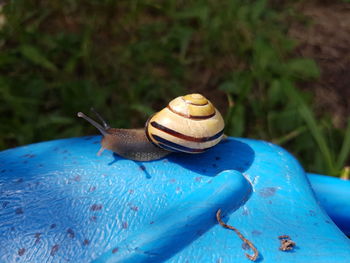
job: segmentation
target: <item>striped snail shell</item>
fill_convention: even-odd
[[[169,151],[191,153],[200,153],[217,144],[223,139],[224,121],[219,111],[213,106],[214,105],[201,94],[190,94],[185,96],[181,96],[174,99],[164,109],[150,117],[146,124],[146,135],[150,141],[159,147]]]

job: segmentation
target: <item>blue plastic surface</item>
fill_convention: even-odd
[[[312,185],[312,187],[321,205],[336,224],[344,233],[350,236],[350,181],[327,176],[323,176],[309,173],[308,177]]]
[[[239,229],[245,237],[252,241],[260,253],[259,262],[350,262],[350,242],[318,205],[302,167],[291,155],[281,148],[272,144],[256,140],[230,138],[202,155],[172,154],[159,161],[140,163],[120,158],[107,151],[100,157],[96,156],[101,136],[94,136],[46,142],[0,152],[0,262],[85,262],[134,258],[141,262],[167,261],[165,262],[250,262],[243,254],[252,253],[233,232],[218,225],[215,220],[215,210],[221,206],[226,212],[225,222]],[[279,251],[280,242],[277,237],[281,235],[289,235],[296,244],[296,248],[290,252]],[[217,196],[214,189],[222,189]]]
[[[183,199],[167,208],[154,222],[140,231],[135,233],[130,236],[116,247],[111,249],[93,262],[121,262],[126,263],[150,261],[151,262],[160,262],[166,259],[182,249],[198,238],[198,233],[203,234],[216,224],[215,215],[220,208],[226,214],[238,208],[248,199],[252,189],[250,184],[240,172],[227,170],[214,177],[210,182],[191,193]],[[113,253],[117,248],[119,253]]]

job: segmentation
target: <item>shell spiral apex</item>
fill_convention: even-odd
[[[190,94],[183,96],[177,97],[170,102],[167,107],[150,117],[146,124],[146,134],[149,140],[158,146],[166,150],[190,153],[201,153],[220,142],[223,137],[224,121],[219,111],[214,107],[210,101],[200,94]]]

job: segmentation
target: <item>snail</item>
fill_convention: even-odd
[[[78,112],[77,116],[83,118],[98,129],[103,136],[101,143],[102,146],[98,153],[99,156],[104,149],[108,149],[125,158],[140,161],[148,161],[160,159],[172,152],[182,152],[194,154],[201,153],[216,145],[225,137],[223,132],[224,128],[224,121],[219,111],[214,107],[210,101],[200,94],[191,94],[174,98],[165,108],[151,116],[146,123],[144,129],[125,129],[111,128],[101,116],[96,111],[95,113],[103,125],[98,123],[81,112]]]

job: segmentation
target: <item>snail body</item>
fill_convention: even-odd
[[[102,122],[103,126],[79,111],[78,116],[83,118],[92,124],[102,133],[103,137],[101,143],[102,146],[98,154],[101,154],[104,149],[108,149],[125,158],[140,161],[148,161],[160,159],[172,152],[201,153],[212,147],[221,141],[223,137],[224,122],[222,117],[218,110],[203,96],[199,94],[189,94],[189,95],[177,97],[168,104],[168,106],[151,116],[147,121],[144,129],[124,129],[110,128],[108,124],[103,120],[99,114],[95,112]]]

